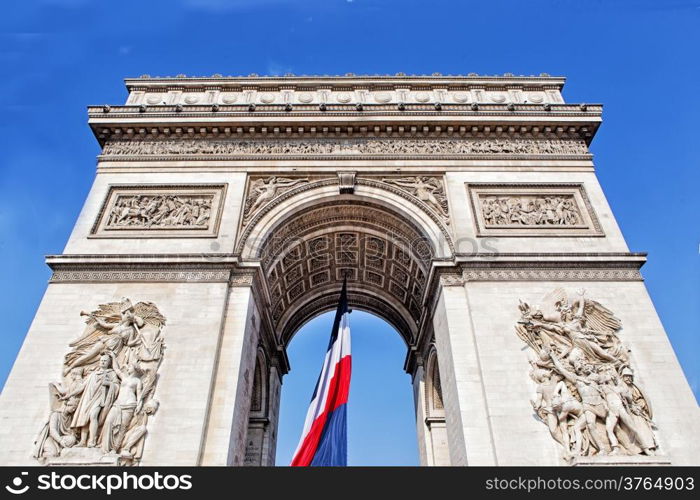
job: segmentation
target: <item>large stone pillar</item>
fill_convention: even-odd
[[[271,365],[269,375],[268,398],[267,416],[268,422],[265,431],[263,445],[262,466],[271,466],[275,465],[276,449],[276,444],[278,429],[280,404],[281,388],[282,382],[280,373],[277,366]]]
[[[425,393],[425,374],[423,365],[421,364],[415,368],[412,380],[414,401],[414,405],[416,420],[417,441],[419,453],[420,465],[425,466],[430,465],[429,454],[429,440],[425,423],[426,416]]]
[[[464,284],[460,276],[445,275],[441,279],[441,289],[433,320],[436,347],[440,363],[445,412],[446,430],[451,465],[497,465],[494,449],[492,434],[482,377],[482,373]]]
[[[210,407],[203,442],[200,465],[243,465],[245,459],[246,439],[250,407],[250,401],[259,335],[259,314],[257,313],[251,284],[230,287],[221,333]]]

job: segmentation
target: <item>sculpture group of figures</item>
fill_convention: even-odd
[[[159,404],[154,396],[158,379],[157,371],[162,361],[165,347],[161,331],[166,321],[153,303],[141,302],[133,306],[129,298],[122,301],[99,305],[99,311],[80,313],[88,318],[86,328],[82,336],[70,344],[71,350],[65,357],[61,381],[49,384],[50,414],[35,443],[34,457],[41,462],[63,455],[66,449],[87,448],[100,450],[100,455],[118,456],[118,463],[129,465],[137,463],[141,458],[149,418],[157,412]]]
[[[552,436],[564,449],[565,457],[601,455],[653,455],[658,445],[654,435],[653,413],[649,400],[634,380],[634,373],[630,366],[629,351],[623,344],[617,334],[622,325],[612,312],[597,302],[584,297],[583,289],[571,303],[562,289],[558,289],[543,299],[542,306],[533,307],[521,300],[520,307],[522,317],[516,326],[517,335],[533,349],[530,353],[531,377],[537,384],[536,396],[532,403],[537,416],[547,425]]]
[[[211,215],[212,201],[211,197],[163,195],[156,194],[151,196],[143,195],[119,196],[111,210],[108,221],[108,227],[143,227],[147,228],[154,227],[207,227]]]
[[[190,155],[248,156],[291,155],[350,155],[354,154],[387,155],[453,155],[498,154],[538,155],[545,154],[581,155],[589,153],[584,140],[516,139],[373,139],[360,138],[358,139],[322,139],[302,140],[298,139],[254,140],[213,140],[209,139],[143,140],[108,141],[105,145],[102,154],[107,156]]]
[[[504,225],[547,226],[568,226],[581,224],[581,219],[573,197],[556,196],[538,197],[526,196],[524,197],[488,197],[482,200],[481,208],[483,217],[486,225],[500,226]]]

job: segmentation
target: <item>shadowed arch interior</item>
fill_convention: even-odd
[[[335,307],[343,277],[347,277],[350,307],[378,314],[395,327],[409,346],[415,338],[421,315],[430,262],[436,252],[432,243],[412,222],[396,212],[371,202],[347,199],[323,202],[304,209],[280,221],[264,240],[258,255],[263,267],[269,289],[271,318],[285,345],[305,322],[319,314]]]

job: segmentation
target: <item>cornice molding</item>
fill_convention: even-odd
[[[286,119],[301,118],[306,122],[315,117],[330,118],[339,117],[344,118],[351,117],[355,119],[366,117],[371,118],[381,117],[402,119],[416,117],[431,117],[467,119],[497,117],[522,117],[528,120],[537,118],[574,117],[589,119],[600,117],[602,110],[602,104],[566,104],[562,103],[530,104],[519,103],[499,104],[474,103],[468,104],[441,104],[441,109],[437,111],[434,104],[399,103],[401,104],[364,104],[362,110],[358,110],[356,104],[327,104],[324,110],[319,109],[319,105],[292,104],[256,104],[253,111],[248,104],[217,105],[215,110],[212,104],[184,104],[88,106],[88,115],[92,122],[106,122],[130,118],[142,121],[163,118],[208,118],[214,121],[244,117],[249,119],[278,118]]]

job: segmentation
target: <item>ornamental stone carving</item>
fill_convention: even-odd
[[[634,373],[630,365],[630,353],[618,336],[622,326],[620,320],[608,309],[598,302],[585,297],[583,289],[571,301],[563,289],[557,289],[542,299],[540,306],[531,307],[528,303],[520,302],[521,319],[516,326],[516,334],[531,348],[529,352],[531,368],[530,376],[537,386],[532,406],[539,419],[547,426],[552,437],[561,445],[565,459],[571,460],[576,457],[598,455],[653,455],[658,447],[650,402],[634,379]]]
[[[585,140],[529,139],[459,139],[455,138],[415,139],[386,138],[302,139],[249,140],[237,139],[221,139],[141,140],[135,138],[128,141],[107,141],[102,152],[103,157],[153,156],[157,157],[206,155],[211,156],[243,156],[247,157],[292,156],[298,157],[375,155],[382,156],[453,156],[476,155],[589,155]]]
[[[165,348],[162,332],[166,320],[151,302],[139,302],[135,305],[126,297],[119,302],[101,304],[96,311],[79,313],[87,318],[84,333],[70,345],[70,350],[65,357],[61,380],[49,384],[50,413],[35,442],[34,457],[42,464],[93,464],[134,465],[140,462],[148,429],[148,421],[157,412],[159,404],[155,397],[159,366],[162,362]]]
[[[494,196],[482,198],[481,207],[482,214],[486,227],[502,226],[579,226],[582,221],[581,216],[572,195],[550,196],[524,195],[512,197],[500,197]]]
[[[110,229],[126,227],[151,228],[166,228],[197,227],[208,228],[210,223],[213,195],[198,196],[194,195],[174,195],[162,194],[151,196],[137,194],[135,195],[118,195],[108,217],[106,228]]]
[[[413,177],[397,177],[381,178],[382,182],[396,186],[424,203],[440,216],[440,217],[445,224],[449,225],[449,212],[448,203],[443,182],[440,177],[422,176],[415,176]]]
[[[469,183],[467,187],[473,210],[477,236],[604,236],[603,232],[583,185],[579,183],[543,184],[501,184]]]
[[[247,225],[253,216],[261,208],[279,196],[289,191],[296,186],[302,184],[310,182],[308,178],[291,178],[272,176],[260,178],[251,178],[248,188],[243,215],[243,226]]]
[[[92,231],[92,237],[135,237],[171,236],[180,237],[195,236],[212,237],[216,235],[226,185],[115,185],[110,187]]]

